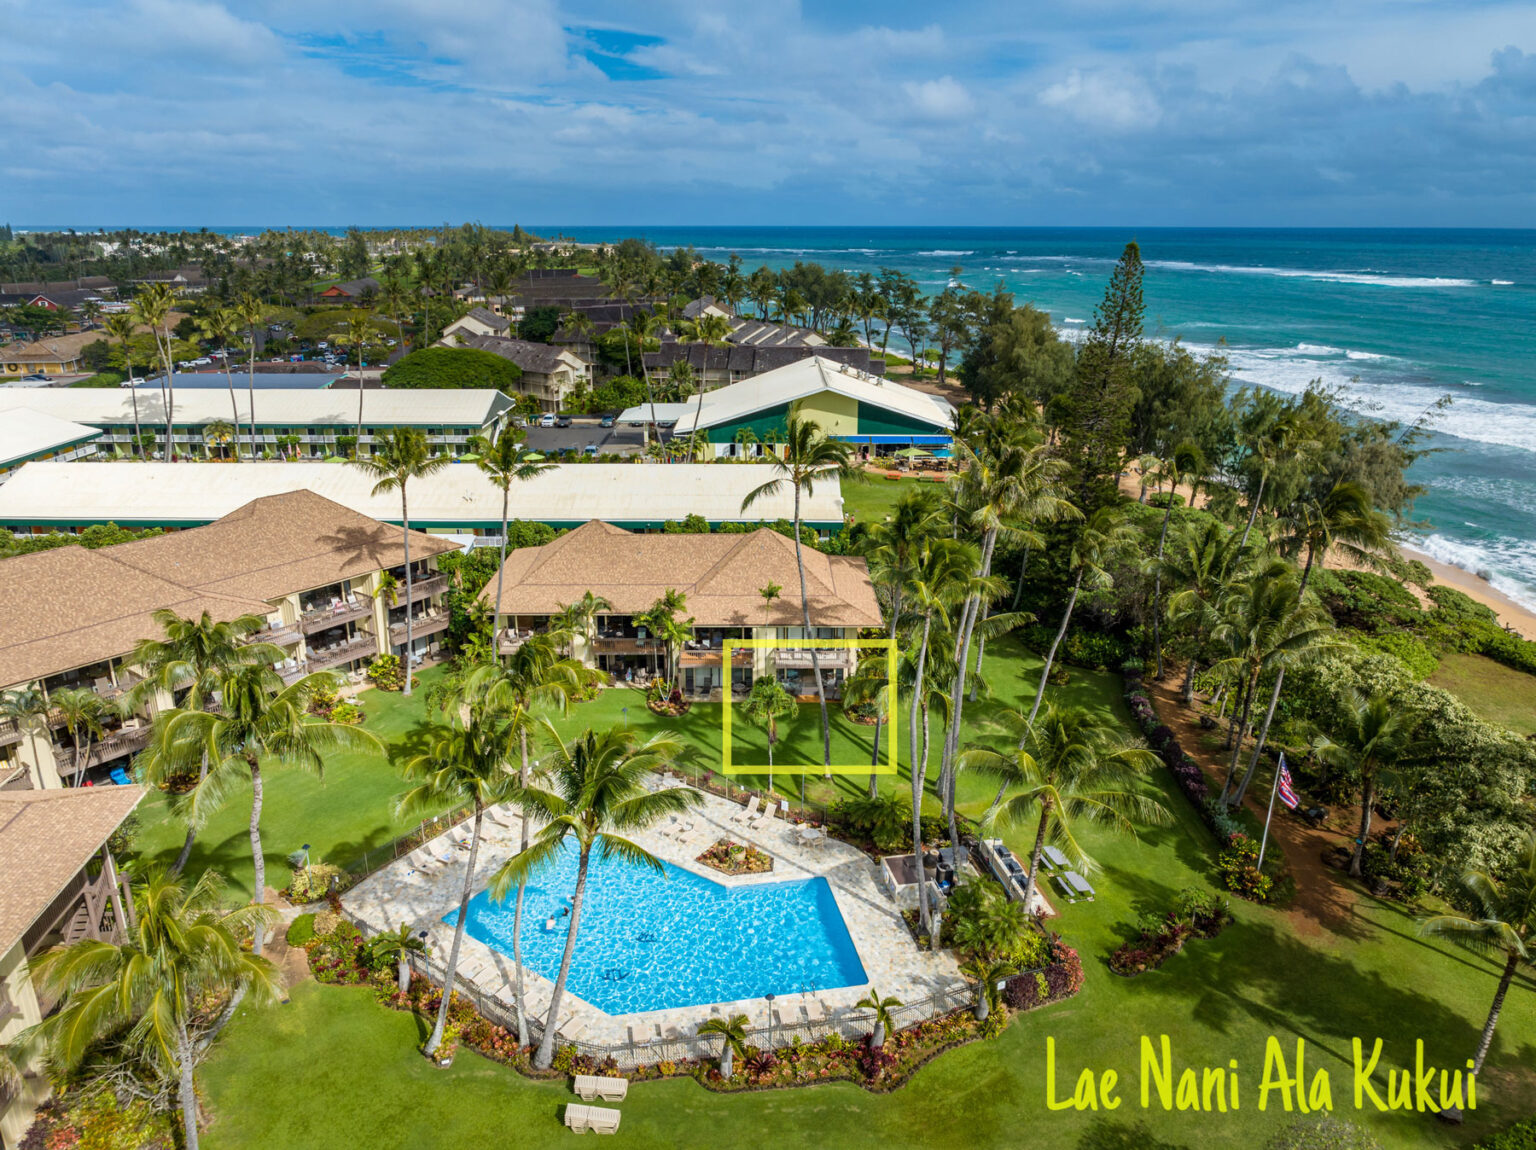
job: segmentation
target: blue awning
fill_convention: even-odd
[[[953,441],[950,435],[915,435],[846,435],[832,437],[857,444],[889,445],[893,444],[908,445],[948,445]]]

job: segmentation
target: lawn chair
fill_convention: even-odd
[[[569,1104],[565,1107],[564,1122],[567,1127],[578,1133],[591,1131],[601,1134],[615,1134],[619,1128],[621,1112],[613,1109],[585,1105]]]
[[[745,808],[740,809],[729,818],[732,823],[742,823],[751,819],[758,813],[760,806],[760,798],[754,794]]]
[[[607,1101],[623,1101],[627,1095],[628,1079],[621,1077],[586,1075],[577,1074],[574,1078],[573,1091],[587,1103],[597,1099]]]
[[[440,860],[425,847],[420,847],[406,856],[406,860],[414,870],[430,870],[440,864]]]

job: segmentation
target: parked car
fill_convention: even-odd
[[[599,425],[603,428],[611,428],[615,426],[615,417],[611,415],[607,415],[602,418]]]
[[[50,382],[50,377],[45,374],[39,373],[31,373],[22,377],[22,382]]]
[[[315,346],[320,350],[326,350],[329,346],[327,341],[319,341]]]
[[[539,418],[538,426],[547,428],[556,426],[556,419],[555,415],[546,413]]]
[[[571,425],[571,417],[567,415],[560,415],[556,417],[555,426],[559,428],[569,428]]]
[[[598,446],[594,443],[588,443],[583,449],[583,454],[589,456],[596,456],[598,452]]]

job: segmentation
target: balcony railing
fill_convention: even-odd
[[[448,586],[448,579],[446,575],[439,575],[420,580],[413,580],[411,591],[411,601],[414,602],[426,597],[444,592]],[[403,590],[405,580],[401,579],[399,587]]]
[[[269,626],[253,633],[249,637],[251,642],[287,645],[297,640],[303,634],[300,622],[293,622],[275,626]]]
[[[519,630],[508,628],[500,632],[498,636],[498,650],[500,654],[512,654],[537,633],[532,630]]]
[[[593,650],[598,653],[613,654],[627,654],[646,653],[656,650],[659,645],[655,637],[640,638],[636,636],[608,636],[598,635],[593,641]]]
[[[19,742],[22,737],[22,732],[16,719],[12,718],[0,719],[0,746],[7,746]]]
[[[339,645],[322,651],[311,651],[308,658],[308,671],[313,672],[327,669],[363,657],[374,655],[378,650],[376,639],[373,635],[361,635]]]
[[[431,615],[412,619],[411,636],[413,640],[444,631],[449,626],[450,618],[446,613]],[[390,641],[392,645],[405,643],[406,639],[406,625],[403,621],[390,626]]]
[[[115,731],[93,745],[86,764],[91,767],[96,767],[119,757],[142,750],[150,740],[152,730],[149,724],[140,727]]]
[[[849,648],[816,648],[817,665],[823,670],[832,669],[850,669],[857,665],[858,652]],[[780,648],[772,651],[775,666],[780,668],[810,670],[812,666],[812,653],[810,648]]]
[[[354,620],[369,616],[372,612],[372,603],[360,601],[345,601],[339,604],[306,612],[299,623],[305,636]]]

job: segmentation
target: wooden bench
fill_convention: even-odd
[[[599,1098],[608,1101],[623,1101],[627,1094],[628,1079],[621,1077],[615,1077],[588,1075],[576,1075],[574,1079],[574,1092],[585,1101],[589,1102]]]
[[[575,1132],[582,1133],[592,1131],[602,1134],[612,1134],[617,1132],[620,1122],[621,1112],[607,1108],[574,1104],[569,1104],[565,1107],[564,1124]]]

